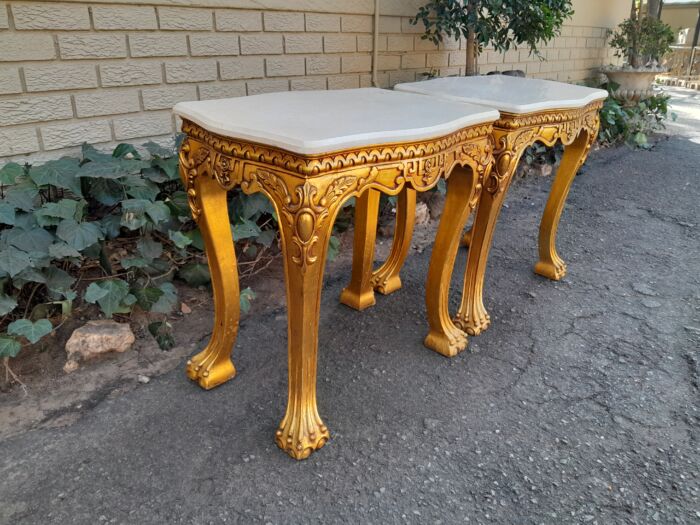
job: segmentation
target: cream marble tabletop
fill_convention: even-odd
[[[394,90],[430,95],[445,100],[452,100],[484,105],[506,113],[522,114],[557,109],[572,109],[582,107],[592,102],[606,98],[608,93],[604,90],[560,82],[539,79],[523,78],[501,75],[489,75],[485,76],[459,77],[444,77],[418,82],[398,84],[394,86]]]
[[[490,108],[412,94],[374,88],[344,90],[283,92],[236,98],[178,103],[172,110],[179,116],[225,137],[241,139],[277,147],[300,154],[311,155],[331,152],[361,146],[426,140],[448,134],[465,127],[496,120],[500,116],[497,111]]]

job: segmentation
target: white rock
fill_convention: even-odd
[[[65,346],[68,357],[68,362],[83,360],[88,360],[100,355],[111,352],[124,352],[130,349],[136,338],[128,325],[109,320],[92,320],[74,331]]]
[[[416,204],[415,215],[415,225],[422,225],[428,223],[430,219],[430,215],[428,206],[423,202],[419,202]]]

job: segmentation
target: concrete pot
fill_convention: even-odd
[[[645,69],[638,70],[630,69],[620,69],[604,68],[600,71],[605,74],[611,82],[620,85],[614,92],[615,96],[631,104],[652,96],[654,93],[651,87],[656,76],[663,73],[663,70],[656,71]]]

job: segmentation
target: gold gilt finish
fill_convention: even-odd
[[[540,225],[539,236],[539,260],[535,266],[536,273],[555,280],[561,279],[566,274],[566,265],[557,253],[555,243],[558,224],[570,186],[576,173],[585,160],[599,130],[599,112],[603,101],[597,101],[579,109],[546,111],[527,114],[511,114],[502,112],[493,129],[495,166],[485,181],[478,204],[473,228],[464,235],[461,243],[469,246],[469,250],[461,304],[454,321],[457,326],[470,335],[478,335],[488,327],[490,318],[483,304],[483,286],[487,260],[494,229],[502,204],[524,149],[538,141],[552,147],[559,140],[567,147],[553,183]],[[397,221],[391,255],[383,267],[371,274],[371,267],[363,269],[371,278],[355,273],[363,254],[354,253],[352,285],[357,287],[356,296],[371,297],[372,288],[387,293],[400,287],[399,273],[409,247],[414,223],[415,195],[407,194],[397,205]],[[382,283],[394,283],[394,288],[381,288]],[[355,235],[364,235],[364,229],[358,228]],[[356,238],[355,248],[365,244]],[[373,304],[373,300],[365,302],[362,306]],[[377,218],[368,218],[369,223]]]
[[[316,399],[316,371],[321,288],[328,244],[336,214],[346,200],[358,196],[358,216],[368,239],[357,251],[362,254],[360,267],[372,266],[378,191],[394,195],[428,190],[449,175],[446,211],[440,225],[429,273],[426,298],[430,331],[426,340],[436,350],[449,355],[466,346],[466,335],[454,325],[444,307],[460,236],[469,213],[475,207],[484,179],[489,176],[492,164],[491,125],[472,126],[434,140],[413,143],[372,146],[325,155],[307,156],[213,134],[185,119],[182,129],[186,136],[180,151],[181,176],[186,187],[192,215],[201,227],[206,247],[214,292],[215,312],[213,333],[207,347],[187,363],[187,376],[208,390],[233,377],[236,373],[230,356],[237,332],[239,312],[238,283],[234,248],[229,226],[226,192],[237,185],[246,193],[262,192],[272,201],[279,219],[287,292],[288,320],[288,401],[286,413],[276,433],[277,445],[297,460],[305,458],[325,444],[330,433],[318,414]],[[354,293],[352,285],[342,293],[348,303],[360,306],[367,303],[367,297]]]

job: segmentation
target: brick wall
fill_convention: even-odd
[[[0,158],[41,160],[72,152],[83,142],[108,145],[128,141],[139,144],[154,138],[161,142],[171,140],[177,125],[169,110],[177,101],[240,96],[286,90],[354,88],[371,85],[373,15],[197,7],[189,8],[164,5],[42,2],[0,2]],[[605,41],[606,28],[570,25],[564,27],[561,35],[543,49],[544,62],[522,49],[501,54],[487,48],[481,58],[481,71],[522,69],[533,77],[575,82],[596,76],[595,68],[610,60]],[[402,15],[380,17],[378,80],[382,87],[418,79],[433,68],[441,75],[463,74],[465,55],[464,44],[452,41],[439,48],[421,38],[421,29],[408,23],[414,7]]]

